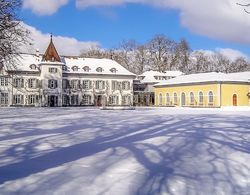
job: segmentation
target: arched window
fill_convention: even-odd
[[[83,68],[84,72],[89,72],[90,68],[88,66],[84,66]]]
[[[174,105],[177,105],[178,98],[177,97],[177,93],[174,93]]]
[[[103,72],[103,68],[99,67],[95,70],[98,72]]]
[[[202,105],[203,105],[203,100],[204,100],[203,96],[203,92],[199,92],[199,104]]]
[[[162,94],[160,92],[159,97],[159,106],[163,105],[162,104]]]
[[[166,105],[170,105],[170,96],[168,92],[166,95]]]
[[[186,97],[185,93],[182,93],[181,96],[181,105],[184,106],[186,105]]]
[[[213,96],[213,92],[211,91],[209,91],[208,95],[208,99],[209,105],[212,105],[214,100]]]
[[[190,94],[190,104],[193,105],[194,105],[194,93],[192,91]]]

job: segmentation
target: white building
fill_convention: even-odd
[[[134,82],[134,103],[135,105],[146,106],[150,106],[154,105],[154,96],[155,98],[154,91],[154,85],[162,81],[177,77],[181,75],[183,75],[183,73],[179,71],[169,71],[161,72],[150,70],[151,71],[147,71],[142,74],[137,76],[136,80]]]
[[[50,43],[44,55],[34,54],[21,54],[14,68],[6,70],[0,67],[0,106],[48,106],[52,107],[57,106],[69,106],[92,105],[98,106],[113,105],[131,105],[133,100],[133,80],[136,76],[116,62],[110,59],[97,59],[74,57],[60,57],[57,52],[51,37]]]

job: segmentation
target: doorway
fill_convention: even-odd
[[[103,96],[101,95],[97,95],[96,100],[96,106],[101,107],[102,105],[103,100]]]
[[[48,107],[54,107],[58,106],[58,96],[53,95],[49,95],[48,98]]]
[[[235,93],[233,96],[233,106],[237,106],[237,95]]]

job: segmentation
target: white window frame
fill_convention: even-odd
[[[92,102],[91,101],[92,98],[91,95],[85,94],[82,96],[82,104],[85,105],[91,105]]]

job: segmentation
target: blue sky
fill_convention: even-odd
[[[211,11],[211,18],[204,16],[202,12],[195,10],[196,15],[192,16],[193,12],[189,10],[188,5],[185,7],[169,4],[162,6],[158,6],[142,3],[121,3],[118,5],[98,5],[98,0],[96,0],[98,6],[92,5],[81,8],[76,6],[75,0],[59,0],[65,3],[63,6],[56,8],[53,13],[47,13],[36,8],[36,4],[37,0],[23,0],[31,3],[21,11],[21,16],[26,24],[34,28],[42,34],[46,35],[51,32],[56,36],[73,38],[80,42],[96,42],[104,48],[112,48],[118,46],[122,40],[126,40],[133,39],[140,43],[144,43],[157,34],[163,34],[177,41],[184,37],[188,42],[193,50],[203,49],[204,50],[217,50],[221,48],[229,48],[243,53],[250,57],[250,39],[244,39],[240,37],[244,36],[241,31],[237,32],[234,28],[236,22],[241,23],[242,18],[250,20],[250,15],[245,14],[242,9],[237,7],[237,12],[241,15],[236,17],[238,20],[232,22],[232,24],[226,24],[231,21],[225,20],[223,23],[223,16],[217,15],[222,24],[226,23],[225,32],[220,27],[220,23],[212,22],[210,21],[214,14]],[[247,29],[249,33],[249,22],[246,22],[246,26],[242,25],[243,30]],[[160,1],[164,3],[168,0],[158,0],[157,3],[161,3]],[[212,28],[219,28],[218,32]],[[191,3],[195,3],[195,0],[190,0]],[[50,0],[53,2],[56,4],[56,0]],[[46,4],[46,0],[41,2]],[[224,0],[228,2],[233,0]],[[204,23],[200,22],[204,19]],[[204,25],[207,21],[208,25]],[[232,30],[232,33],[228,32]],[[225,34],[225,39],[223,36]]]

